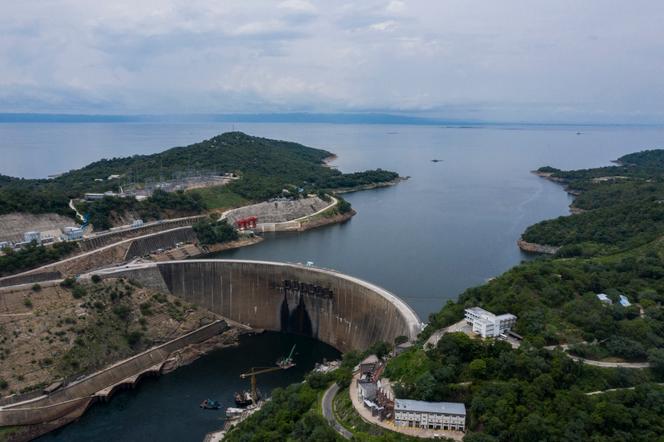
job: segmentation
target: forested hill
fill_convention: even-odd
[[[523,234],[527,241],[563,246],[557,255],[525,262],[481,286],[469,289],[431,316],[417,346],[391,361],[385,373],[393,382],[398,397],[438,401],[464,401],[469,412],[467,441],[484,442],[545,440],[641,441],[660,440],[664,430],[664,387],[651,382],[664,382],[664,204],[664,150],[653,150],[622,156],[616,166],[564,172],[549,167],[540,169],[540,173],[581,192],[573,204],[586,212],[536,224]],[[457,332],[444,335],[432,349],[422,345],[433,332],[463,319],[464,308],[479,306],[498,314],[510,312],[517,315],[516,332],[525,337],[519,349],[514,349],[503,341],[482,341]],[[650,362],[647,369],[605,368],[575,362],[563,351],[548,346],[564,345],[570,354],[601,362]],[[605,293],[611,303],[600,302],[599,293]],[[613,389],[618,391],[589,395],[592,391]],[[621,296],[630,303],[621,304]]]
[[[470,288],[428,318],[428,324],[413,347],[389,360],[385,373],[399,398],[438,401],[464,402],[467,410],[467,431],[463,442],[598,441],[660,441],[664,432],[664,381],[664,231],[655,210],[664,199],[661,184],[663,151],[651,151],[620,158],[621,164],[606,168],[567,172],[546,168],[540,170],[569,185],[577,182],[584,189],[575,204],[588,208],[587,212],[536,225],[528,231],[535,232],[548,242],[559,235],[566,241],[562,252],[581,256],[549,256],[527,261],[478,287]],[[229,440],[282,440],[315,440],[302,435],[317,433],[318,440],[334,440],[333,435],[322,434],[326,424],[317,412],[316,388],[325,389],[311,374],[305,383],[274,392],[275,407],[264,408],[229,434]],[[514,330],[524,338],[517,349],[503,340],[482,340],[469,333],[446,333],[432,346],[427,338],[464,318],[464,309],[478,305],[496,314],[513,313],[518,317]],[[353,440],[384,442],[410,440],[405,436],[364,426],[345,425],[354,435]],[[649,363],[648,368],[601,367],[572,360],[571,355],[605,363]],[[352,367],[362,358],[349,352],[336,376],[337,383],[347,387],[349,375],[343,373],[343,366]],[[378,344],[373,347],[382,348],[385,355],[391,343]],[[612,303],[601,302],[598,295],[603,292]],[[631,304],[621,305],[621,295]],[[338,394],[348,396],[347,388]]]
[[[156,154],[99,160],[80,169],[70,171],[54,179],[22,179],[0,176],[0,214],[12,212],[26,212],[37,213],[52,212],[70,214],[67,205],[70,198],[80,197],[86,192],[100,192],[117,189],[122,185],[167,179],[186,173],[237,173],[241,178],[229,186],[229,191],[247,200],[262,200],[278,195],[284,187],[289,185],[302,188],[306,191],[351,187],[394,180],[398,175],[393,172],[378,170],[349,174],[344,174],[323,164],[323,160],[332,154],[325,150],[308,147],[297,143],[250,136],[240,132],[229,132],[189,146],[177,147]],[[120,175],[119,179],[107,180],[110,175]]]
[[[569,171],[563,171],[549,167],[542,167],[538,172],[567,186],[569,190],[578,195],[572,205],[581,213],[542,222],[530,227],[523,235],[523,239],[529,242],[561,247],[560,256],[587,256],[612,253],[642,245],[664,234],[664,150],[649,150],[620,157],[615,166]]]

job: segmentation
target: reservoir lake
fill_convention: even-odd
[[[172,147],[189,144],[234,129],[253,135],[282,139],[329,150],[339,157],[331,164],[345,172],[377,168],[394,170],[410,178],[396,186],[344,195],[359,213],[348,222],[306,232],[270,235],[261,244],[219,254],[219,258],[254,259],[299,262],[313,261],[317,266],[335,269],[369,281],[390,290],[410,304],[423,320],[449,300],[455,299],[464,289],[484,283],[527,258],[515,245],[524,228],[538,221],[568,214],[571,200],[561,187],[529,172],[545,164],[564,169],[602,166],[627,153],[664,146],[664,129],[654,127],[586,126],[510,126],[452,127],[393,125],[277,124],[232,124],[8,123],[0,125],[0,174],[28,177],[46,177],[104,158],[156,152]],[[297,341],[297,368],[258,379],[265,392],[301,380],[304,373],[324,357],[334,357],[337,353],[328,346],[305,338],[270,333],[243,338],[241,347],[216,351],[191,365],[156,380],[148,380],[135,390],[120,393],[107,403],[95,405],[81,420],[42,439],[47,440],[87,441],[92,440],[201,440],[204,434],[222,426],[221,413],[200,411],[197,404],[208,396],[229,405],[233,392],[244,385],[238,374],[251,367],[271,363]]]

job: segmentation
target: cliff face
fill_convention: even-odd
[[[533,253],[548,254],[552,255],[556,254],[560,247],[539,244],[533,243],[528,242],[520,238],[517,242],[518,247],[523,251],[529,253]]]

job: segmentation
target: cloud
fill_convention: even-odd
[[[394,14],[398,14],[404,11],[405,11],[406,7],[405,3],[402,1],[397,0],[393,0],[388,3],[386,7],[386,12]]]
[[[91,3],[80,0],[51,0],[42,2],[5,2],[0,19],[0,111],[156,113],[183,112],[220,112],[386,110],[408,112],[428,112],[453,117],[534,120],[633,120],[664,121],[664,27],[664,3],[636,0],[629,4],[591,0],[580,3],[569,0],[533,3],[523,0],[492,2],[477,0],[286,0],[276,3],[271,0],[119,0]]]
[[[311,2],[304,0],[287,0],[279,3],[279,8],[286,9],[291,11],[309,13],[316,13],[316,8]]]
[[[397,27],[397,23],[395,21],[391,20],[386,20],[388,21],[384,21],[372,24],[368,27],[372,30],[379,31],[389,31],[394,29]]]

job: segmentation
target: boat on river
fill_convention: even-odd
[[[210,399],[205,399],[199,406],[204,409],[212,410],[216,410],[220,408],[221,406],[220,402]]]
[[[280,358],[276,363],[277,366],[282,369],[287,369],[292,367],[296,365],[293,360],[293,353],[295,349],[296,345],[293,345],[289,355],[286,357]]]

